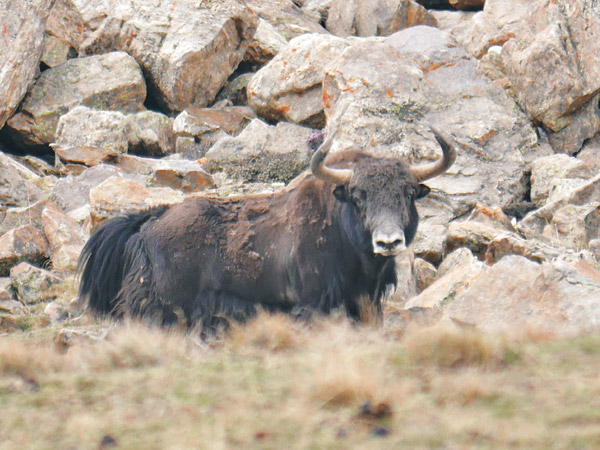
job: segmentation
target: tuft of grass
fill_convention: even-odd
[[[442,368],[456,368],[470,366],[490,367],[495,368],[513,364],[521,359],[520,351],[514,343],[510,343],[500,336],[495,336],[493,339],[474,329],[460,329],[453,327],[440,326],[409,332],[404,340],[410,360],[415,364],[432,365]]]
[[[257,317],[244,324],[233,324],[229,330],[226,342],[235,349],[239,351],[244,348],[251,348],[257,350],[265,350],[269,352],[276,352],[294,349],[301,345],[304,339],[305,335],[304,329],[307,325],[293,320],[288,316],[281,314],[270,314],[262,311]]]

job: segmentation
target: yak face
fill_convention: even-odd
[[[354,168],[352,178],[349,183],[337,186],[333,192],[337,200],[343,203],[345,220],[353,223],[355,234],[362,237],[354,244],[364,248],[360,250],[386,257],[393,257],[404,251],[414,238],[418,223],[418,215],[414,201],[427,195],[431,191],[428,187],[418,182],[408,165],[399,160],[367,158],[357,163]]]

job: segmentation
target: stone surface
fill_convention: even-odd
[[[520,256],[507,256],[491,267],[486,268],[466,290],[446,304],[445,313],[458,320],[475,325],[480,329],[489,330],[524,328],[528,327],[560,333],[568,333],[576,331],[595,331],[600,325],[600,313],[598,301],[600,297],[600,272],[582,261],[572,264],[558,262],[539,264]]]
[[[54,68],[44,71],[24,100],[20,112],[8,121],[7,126],[15,137],[24,145],[40,145],[53,143],[60,117],[75,107],[83,105],[98,110],[117,110],[125,112],[132,112],[142,109],[146,94],[146,88],[143,76],[139,66],[132,57],[123,52],[114,52],[103,55],[74,59]]]
[[[47,196],[41,188],[42,180],[40,177],[13,158],[5,154],[0,151],[0,212],[7,207],[16,206],[26,206],[39,200]]]
[[[10,277],[18,299],[26,305],[31,305],[47,301],[56,298],[60,294],[59,290],[52,288],[60,283],[61,279],[49,271],[31,265],[25,262],[23,262],[12,268],[10,272]]]
[[[320,24],[319,21],[315,16],[300,9],[290,0],[246,0],[250,8],[255,11],[259,18],[269,23],[282,37],[288,41],[303,34],[312,33],[328,33]]]
[[[437,278],[437,269],[430,263],[420,258],[416,258],[414,262],[414,268],[417,291],[417,294],[421,292],[431,285]]]
[[[600,202],[600,176],[596,176],[583,184],[572,189],[556,200],[548,202],[542,207],[528,214],[519,224],[518,229],[526,238],[536,238],[551,242],[556,245],[579,249],[586,247],[590,240],[598,238],[599,228],[598,218]]]
[[[98,148],[106,150],[115,155],[128,151],[128,140],[126,132],[126,115],[118,111],[100,111],[79,105],[60,117],[55,135],[54,144],[58,148],[66,149],[76,147]],[[57,151],[57,156],[61,156]]]
[[[43,233],[33,226],[28,224],[9,231],[0,237],[0,277],[8,275],[11,268],[21,262],[26,261],[36,265],[41,265],[48,259],[49,255],[48,243]]]
[[[254,119],[237,137],[225,137],[219,140],[206,154],[211,171],[224,170],[231,178],[257,182],[281,181],[288,182],[308,166],[310,155],[307,142],[312,129],[284,122],[280,122],[277,126],[270,126],[258,119]]]
[[[167,188],[147,188],[139,182],[118,177],[110,177],[94,188],[90,190],[89,195],[91,224],[93,229],[97,228],[103,222],[108,219],[126,212],[138,211],[161,205],[169,205],[181,202],[184,198],[184,193]]]
[[[72,19],[71,23],[55,31],[55,35],[70,43],[82,54],[103,53],[115,50],[125,51],[134,57],[147,75],[149,92],[152,99],[166,111],[181,111],[191,105],[206,106],[210,103],[244,56],[258,23],[258,19],[246,4],[233,0],[210,0],[199,2],[183,2],[175,0],[159,0],[151,4],[143,0],[108,2],[101,0],[71,0],[60,14]]]
[[[52,265],[52,269],[59,272],[72,271],[76,270],[79,255],[88,237],[79,224],[72,218],[63,213],[57,206],[52,204],[43,209],[41,216],[41,221],[44,233],[49,245],[50,258]]]
[[[569,191],[583,184],[594,175],[595,172],[581,160],[561,154],[540,158],[533,162],[532,166],[531,183],[531,200],[538,207],[542,206],[548,201],[556,200]]]
[[[2,129],[6,121],[13,115],[30,86],[39,70],[39,63],[44,49],[45,23],[54,0],[34,0],[27,2],[8,0],[0,3],[0,51],[1,58],[0,67],[0,129]]]
[[[9,208],[4,212],[0,214],[0,235],[24,225],[32,225],[39,230],[42,230],[41,215],[43,210],[50,205],[57,206],[49,200],[41,200],[34,203],[29,206]]]
[[[268,62],[287,46],[288,41],[277,31],[273,25],[263,19],[259,19],[258,26],[252,42],[247,51],[243,60],[259,67],[264,65]]]
[[[69,44],[64,42],[52,35],[46,34],[44,42],[44,50],[41,58],[41,62],[48,67],[51,68],[58,66],[66,62],[71,52],[71,48]]]
[[[387,36],[405,28],[417,25],[426,25],[435,26],[437,22],[434,16],[419,4],[410,0],[350,0],[343,2],[333,2],[328,11],[326,27],[330,32],[338,36],[345,37],[353,35],[364,37],[373,36]]]
[[[126,127],[128,142],[128,151],[135,154],[158,157],[170,154],[175,151],[175,134],[173,130],[174,119],[160,113],[152,111],[143,111],[126,115]]]
[[[349,45],[349,41],[332,36],[319,34],[308,34],[293,39],[285,49],[254,75],[247,87],[248,104],[260,115],[271,120],[283,120],[299,123],[305,123],[315,126],[324,126],[322,94],[323,68],[334,59]]]
[[[542,123],[553,147],[558,152],[573,154],[579,151],[584,141],[596,134],[600,128],[599,96],[600,88],[600,62],[597,57],[597,43],[600,38],[600,7],[589,2],[566,0],[538,0],[527,6],[527,18],[516,31],[515,36],[504,45],[502,52],[507,73],[518,102],[534,121]]]
[[[15,297],[15,295],[10,278],[8,277],[0,277],[0,310],[5,311],[7,310],[7,305],[11,304],[6,302],[11,302]]]

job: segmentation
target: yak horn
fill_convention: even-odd
[[[353,170],[349,169],[336,169],[327,167],[323,162],[328,154],[334,139],[334,134],[327,137],[327,138],[314,154],[311,160],[311,170],[314,176],[322,181],[336,185],[343,185],[349,183],[353,175]]]
[[[443,173],[453,164],[456,158],[456,143],[448,136],[435,128],[431,127],[431,130],[442,149],[443,157],[435,162],[412,168],[414,174],[419,182],[421,182],[434,177]]]

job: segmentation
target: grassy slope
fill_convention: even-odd
[[[111,328],[106,340],[76,342],[66,353],[54,348],[52,330],[0,336],[0,448],[97,448],[108,435],[122,448],[416,448],[596,448],[600,446],[600,336],[562,339],[534,335],[511,337],[440,328],[408,332],[402,336],[367,327],[352,327],[343,321],[320,322],[308,328],[279,317],[264,316],[215,343],[203,344],[179,332],[168,333],[134,324]]]

